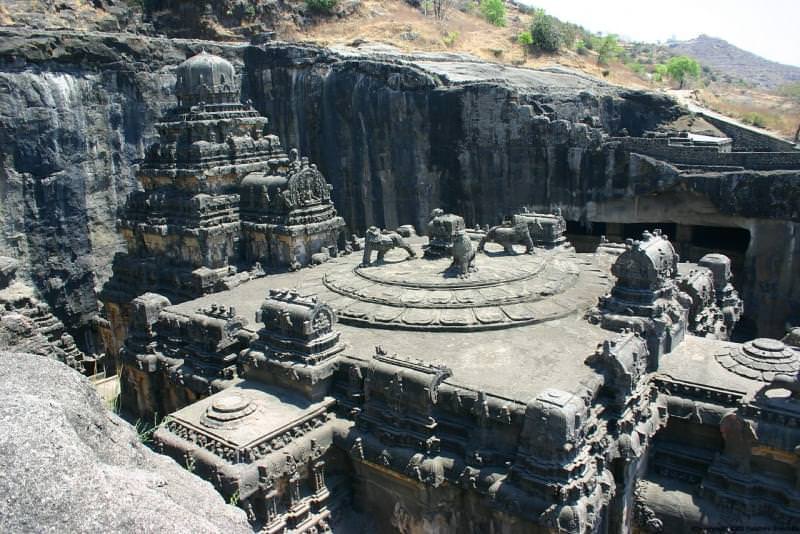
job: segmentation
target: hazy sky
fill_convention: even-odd
[[[665,41],[671,38],[685,40],[704,34],[724,39],[741,48],[778,62],[800,66],[800,0],[542,0],[520,0],[527,4],[545,9],[549,13],[565,21],[576,23],[594,32],[614,33],[637,41]]]

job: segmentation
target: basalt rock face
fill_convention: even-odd
[[[486,63],[458,54],[415,54],[413,58],[386,47],[335,49],[276,44],[245,50],[249,89],[258,109],[273,119],[273,125],[289,146],[297,145],[319,162],[334,187],[335,201],[346,220],[358,230],[373,225],[390,227],[409,222],[423,228],[432,209],[439,206],[464,215],[469,224],[491,222],[524,203],[543,205],[570,203],[580,180],[610,172],[598,147],[600,131],[575,122],[585,121],[614,132],[626,129],[634,135],[680,114],[673,101],[655,94],[623,90],[579,74],[556,69],[536,71]]]
[[[152,452],[140,443],[134,428],[107,410],[91,384],[78,373],[58,362],[39,356],[0,352],[0,365],[3,383],[0,399],[4,408],[0,420],[0,467],[4,476],[0,478],[0,530],[7,532],[252,532],[244,512],[226,504],[210,484],[202,481],[170,459]]]
[[[56,314],[74,332],[84,326],[97,311],[96,291],[111,274],[111,258],[122,246],[115,225],[115,218],[128,193],[137,188],[134,167],[155,135],[153,125],[166,106],[172,105],[173,67],[197,50],[192,43],[95,33],[91,34],[5,29],[0,32],[0,191],[0,254],[17,258],[21,264],[19,278],[33,282]],[[223,54],[231,52],[225,47],[207,47]],[[80,344],[84,336],[76,336]]]

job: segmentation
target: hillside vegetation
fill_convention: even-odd
[[[800,121],[800,80],[800,68],[777,64],[739,49],[719,39],[701,36],[691,41],[662,44],[625,42],[612,35],[596,35],[577,25],[556,19],[535,8],[501,0],[248,0],[220,0],[205,2],[190,0],[62,0],[54,11],[52,3],[42,0],[5,0],[0,7],[0,24],[129,32],[220,40],[244,40],[267,31],[274,31],[277,40],[310,41],[323,45],[355,45],[363,41],[382,42],[406,51],[447,51],[468,53],[488,61],[528,67],[559,65],[575,69],[624,87],[669,91],[689,88],[680,97],[755,126],[765,128],[790,139],[795,137]],[[690,56],[699,61],[698,72],[677,77],[669,68],[677,56]]]

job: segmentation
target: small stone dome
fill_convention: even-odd
[[[652,233],[644,232],[641,241],[629,241],[626,246],[626,251],[620,255],[612,267],[612,272],[618,280],[615,288],[626,288],[636,290],[655,290],[660,288],[677,273],[678,257],[673,246],[660,230],[656,229]]]
[[[212,103],[237,102],[238,98],[235,70],[230,62],[221,57],[203,51],[198,54],[186,60],[178,66],[175,90],[180,107],[189,107],[203,102]]]

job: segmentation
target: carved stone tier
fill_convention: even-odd
[[[730,350],[716,355],[717,362],[730,371],[741,376],[766,382],[772,381],[776,375],[782,374],[792,376],[800,371],[800,351],[785,345],[782,341],[766,338],[759,338],[740,345],[732,346]]]
[[[447,258],[398,261],[406,252],[390,252],[384,265],[367,267],[353,266],[351,262],[343,262],[327,270],[321,282],[302,289],[316,293],[337,310],[342,323],[364,326],[418,330],[440,330],[451,331],[496,329],[547,321],[588,309],[610,285],[608,275],[594,266],[588,257],[580,258],[573,253],[561,250],[534,255],[508,255],[492,252],[479,258],[478,270],[467,280],[447,272],[451,260]]]

